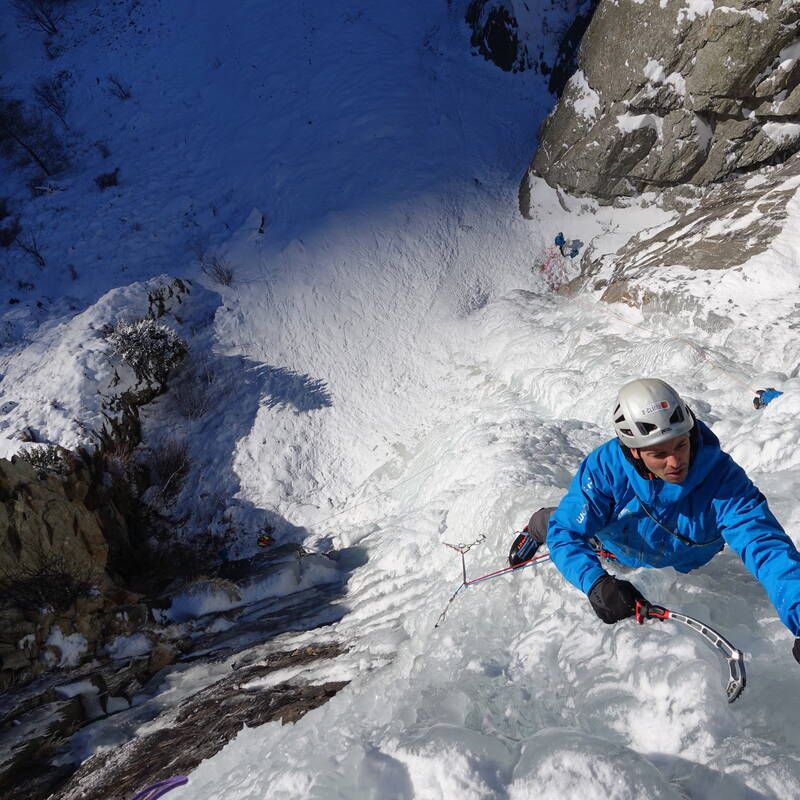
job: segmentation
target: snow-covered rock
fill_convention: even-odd
[[[554,184],[579,193],[611,198],[683,183],[710,184],[738,172],[787,156],[800,149],[800,129],[797,124],[800,72],[796,65],[796,25],[799,13],[796,4],[772,0],[732,5],[717,1],[662,0],[658,3],[633,0],[602,0],[579,47],[580,87],[571,81],[543,128],[531,170]],[[597,98],[595,115],[589,120],[582,111],[586,86]],[[613,124],[612,119],[631,119],[631,124]],[[633,120],[655,120],[634,125]]]

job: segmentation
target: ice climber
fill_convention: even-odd
[[[767,500],[732,457],[723,451],[716,436],[689,408],[673,388],[659,379],[637,379],[620,388],[613,414],[616,437],[597,448],[584,459],[558,507],[537,510],[512,546],[508,559],[513,566],[531,558],[545,540],[552,560],[567,580],[584,593],[601,621],[611,624],[634,615],[636,600],[645,600],[635,585],[608,574],[601,565],[599,554],[606,554],[627,567],[671,567],[684,574],[707,563],[728,544],[740,557],[749,571],[761,582],[784,624],[795,637],[793,656],[800,663],[800,563],[800,554],[768,507]]]
[[[759,410],[766,407],[771,401],[783,395],[782,391],[777,390],[773,387],[768,387],[770,388],[756,390],[753,405],[756,410]]]

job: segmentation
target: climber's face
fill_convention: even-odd
[[[677,484],[683,482],[687,477],[690,464],[690,437],[687,433],[669,440],[650,448],[631,448],[631,452],[635,459],[641,460],[650,472],[657,477],[667,482]]]

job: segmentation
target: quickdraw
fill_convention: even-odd
[[[499,569],[473,579],[467,579],[465,554],[473,547],[483,542],[486,538],[484,533],[477,540],[469,544],[452,544],[446,542],[442,543],[447,547],[454,550],[460,554],[462,567],[462,582],[449,599],[445,607],[439,616],[434,626],[436,629],[443,622],[451,605],[462,590],[483,581],[544,561],[549,560],[549,554],[541,554],[519,564]]]
[[[641,626],[647,619],[666,620],[674,620],[688,626],[696,632],[724,657],[727,663],[729,672],[729,678],[726,688],[728,703],[733,703],[742,693],[746,685],[746,673],[743,653],[724,637],[708,625],[698,620],[678,612],[656,605],[645,602],[636,601],[635,610],[635,619]]]

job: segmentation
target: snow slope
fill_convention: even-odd
[[[653,278],[665,285],[678,281],[694,303],[661,315],[552,294],[538,266],[557,231],[610,252],[645,227],[665,224],[670,216],[649,201],[605,209],[534,186],[534,220],[522,220],[516,190],[552,101],[538,73],[506,74],[470,54],[462,4],[323,4],[309,1],[286,4],[247,3],[222,12],[211,4],[139,3],[128,28],[109,18],[123,7],[103,7],[95,34],[81,37],[78,16],[64,58],[85,75],[124,69],[136,88],[133,99],[103,122],[88,93],[73,122],[112,135],[131,181],[111,197],[89,193],[83,173],[64,181],[73,206],[63,217],[64,238],[94,220],[74,246],[82,264],[114,251],[109,270],[69,286],[75,308],[109,309],[108,290],[165,272],[197,278],[220,299],[202,336],[204,353],[229,365],[226,389],[209,418],[184,429],[195,448],[196,480],[237,493],[237,503],[270,513],[277,535],[302,536],[308,547],[362,547],[369,560],[354,572],[342,601],[349,613],[331,629],[350,649],[331,667],[332,677],[353,679],[332,701],[288,727],[273,723],[245,732],[196,770],[173,798],[697,798],[792,797],[800,790],[798,665],[791,659],[791,641],[759,586],[730,551],[691,575],[640,570],[629,576],[650,599],[709,621],[748,653],[749,686],[735,706],[725,704],[720,661],[700,640],[669,625],[600,625],[585,600],[548,564],[462,591],[438,629],[433,626],[462,577],[459,557],[443,544],[484,540],[466,555],[470,576],[501,567],[514,532],[538,506],[557,503],[582,456],[609,436],[609,408],[619,384],[639,374],[657,375],[674,383],[761,486],[795,542],[800,542],[797,379],[796,292],[800,254],[798,208],[767,254],[723,275],[673,268]],[[30,353],[51,331],[30,308],[5,349],[6,374],[43,375]],[[185,252],[191,232],[225,256],[236,271],[232,287],[214,286]],[[7,377],[0,387],[19,425],[38,409],[35,393],[20,397]],[[752,411],[750,390],[768,382],[787,391],[761,414]],[[86,395],[57,378],[65,405],[81,406]],[[63,276],[42,281],[53,296],[65,293]],[[164,436],[170,421],[152,419],[149,436]],[[71,318],[63,303],[53,301],[50,319]],[[725,325],[708,325],[697,306],[723,317]],[[24,216],[52,214],[52,196]],[[50,435],[56,440],[69,431],[55,420]]]

